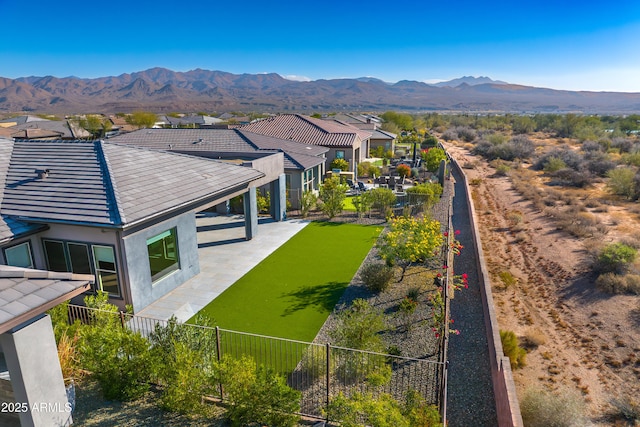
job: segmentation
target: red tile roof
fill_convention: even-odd
[[[240,129],[263,135],[305,143],[330,147],[340,147],[353,146],[356,142],[368,139],[371,135],[371,133],[346,124],[331,121],[327,121],[297,114],[285,114],[264,119],[256,122],[241,126]]]

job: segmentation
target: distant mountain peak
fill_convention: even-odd
[[[454,88],[463,84],[465,84],[469,86],[473,86],[483,84],[492,84],[505,85],[510,84],[504,81],[494,80],[485,76],[473,77],[475,76],[463,76],[463,77],[443,82],[433,84],[433,86],[442,87],[450,87]]]

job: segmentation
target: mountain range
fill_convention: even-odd
[[[0,112],[32,112],[60,114],[102,112],[107,113],[146,110],[162,113],[175,111],[192,112],[199,111],[212,112],[239,111],[312,113],[318,111],[384,111],[388,110],[413,111],[508,112],[632,113],[640,111],[640,93],[569,91],[532,87],[491,80],[487,77],[465,77],[431,85],[422,82],[405,80],[394,83],[388,83],[372,77],[301,81],[288,80],[277,74],[234,74],[226,72],[197,69],[185,72],[178,72],[163,68],[153,68],[144,71],[90,79],[74,77],[32,76],[13,79],[0,77]]]

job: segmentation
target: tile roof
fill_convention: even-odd
[[[398,136],[396,134],[386,131],[384,131],[380,129],[376,129],[373,133],[371,137],[371,139],[394,139]]]
[[[34,224],[30,224],[19,221],[5,215],[0,215],[0,244],[5,242],[15,237],[39,230],[43,226]],[[8,169],[14,142],[10,140],[0,138],[0,203],[3,198],[7,171]]]
[[[8,170],[0,213],[25,220],[73,222],[124,227],[189,204],[197,204],[201,199],[211,197],[264,176],[261,172],[248,168],[208,159],[99,141],[86,142],[48,141],[30,141],[26,142],[15,142]]]
[[[24,123],[38,121],[48,121],[50,120],[46,119],[36,116],[28,115],[24,115],[20,116],[14,117],[8,119],[0,120],[0,123],[15,123],[19,125]]]
[[[0,266],[0,333],[4,333],[13,328],[43,313],[53,307],[87,290],[94,281],[94,276],[69,273],[60,273],[37,270],[23,269],[15,267]]]
[[[286,114],[276,116],[261,120],[245,125],[240,126],[239,129],[287,140],[291,140],[304,143],[324,146],[329,147],[341,147],[352,146],[359,140],[364,140],[370,137],[371,133],[346,124],[314,118],[297,114]]]
[[[282,151],[285,155],[285,169],[306,169],[317,165],[326,161],[322,156],[328,149],[317,146],[279,139],[235,129],[144,129],[138,131],[124,134],[109,138],[109,142],[165,150],[173,150],[183,152],[206,152],[242,153],[259,151],[272,152],[278,152]]]
[[[58,133],[60,138],[71,139],[76,137],[72,131],[67,121],[60,121],[45,120],[41,121],[31,121],[13,126],[12,129],[16,129],[16,131],[27,131],[28,133],[26,137],[31,138],[38,138],[40,133],[49,133],[49,135],[54,136]],[[13,136],[17,138],[25,136]]]

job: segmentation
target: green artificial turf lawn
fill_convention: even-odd
[[[230,287],[201,311],[209,315],[220,328],[311,342],[341,296],[382,230],[380,227],[324,222],[312,222]]]

